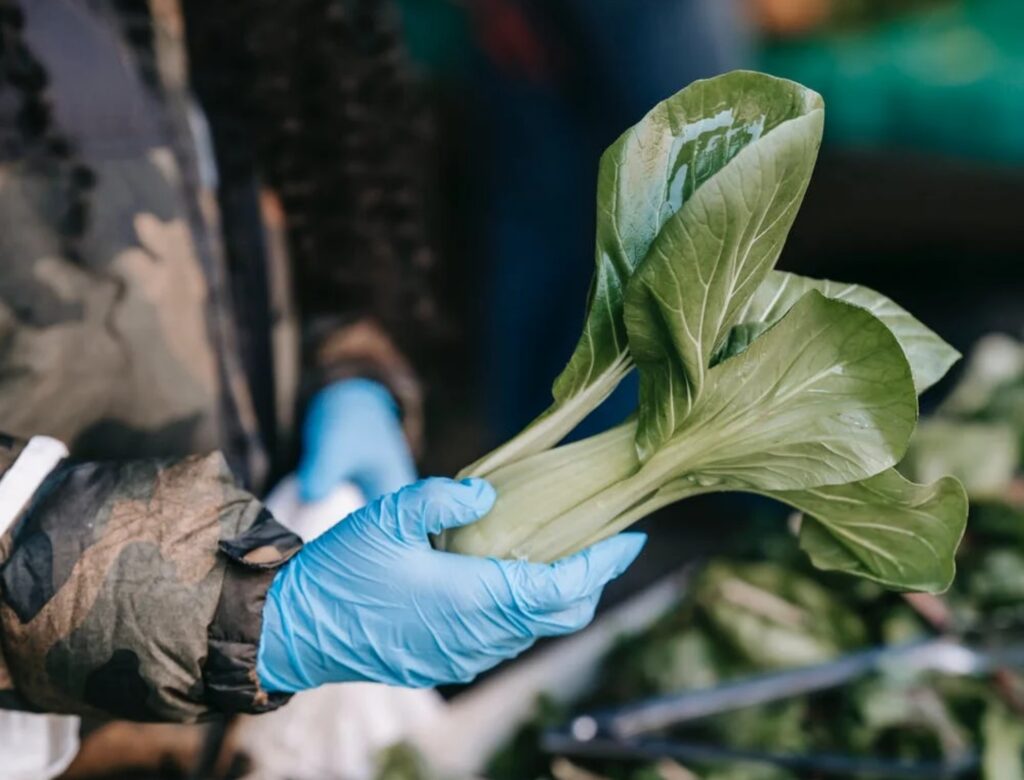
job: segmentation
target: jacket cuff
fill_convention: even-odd
[[[278,522],[265,508],[251,527],[235,539],[219,542],[220,553],[229,560],[215,614],[208,631],[209,651],[204,667],[206,697],[211,706],[226,713],[262,713],[276,709],[290,700],[291,694],[266,692],[259,684],[256,668],[266,594],[278,569],[294,556],[302,546],[301,539]]]

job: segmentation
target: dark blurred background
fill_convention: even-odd
[[[754,68],[799,81],[823,93],[827,107],[826,145],[780,266],[807,274],[868,285],[898,300],[962,351],[988,331],[1024,332],[1024,230],[1024,4],[1018,0],[432,0],[400,0],[409,46],[433,104],[439,148],[435,210],[443,261],[439,280],[448,336],[432,365],[428,473],[450,474],[524,425],[549,403],[550,383],[564,364],[579,333],[592,265],[596,168],[601,151],[652,106],[691,81],[735,68]],[[613,593],[610,601],[678,564],[680,554],[697,555],[745,535],[740,517],[750,517],[749,499],[709,497],[651,518],[661,542]],[[621,419],[632,408],[635,386],[627,384],[583,428],[593,431]],[[922,400],[925,412],[955,379],[957,371]]]

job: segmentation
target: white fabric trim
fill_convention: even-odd
[[[0,480],[0,537],[4,534],[14,522],[31,499],[35,492],[60,461],[69,455],[67,447],[59,440],[45,436],[35,436],[30,440],[16,460]]]
[[[79,750],[79,718],[74,716],[39,715],[13,711],[0,711],[0,776],[14,780],[51,780],[65,771]],[[0,481],[0,537],[13,524],[39,487],[60,461],[69,455],[67,447],[57,439],[37,435],[31,439]]]
[[[6,780],[51,780],[62,774],[73,761],[79,750],[79,737],[80,719],[75,716],[60,716],[24,713],[16,711],[0,711],[0,776]]]

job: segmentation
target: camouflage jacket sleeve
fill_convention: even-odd
[[[275,570],[298,551],[301,540],[279,524],[253,496],[238,488],[220,453],[177,460],[59,464],[42,483],[0,541],[0,707],[136,720],[195,721],[214,712],[264,712],[280,706],[288,697],[262,691],[254,674],[263,602]],[[8,438],[0,442],[0,478],[15,465],[22,444]]]

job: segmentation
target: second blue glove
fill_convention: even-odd
[[[341,481],[352,481],[359,487],[368,502],[416,480],[415,466],[403,433],[397,405],[388,390],[379,383],[364,379],[350,379],[327,386],[313,397],[304,421],[302,454],[298,471],[300,490],[304,501],[315,501],[325,498]]]

